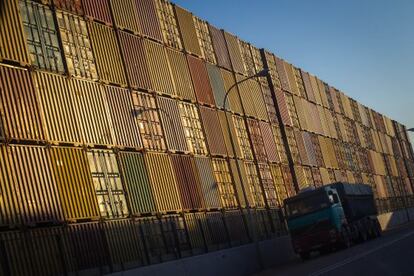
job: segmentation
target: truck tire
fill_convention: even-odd
[[[376,233],[376,237],[381,237],[382,233],[382,229],[380,224],[378,220],[376,219],[374,223],[374,228]]]
[[[342,242],[341,244],[344,249],[350,248],[352,245],[352,240],[350,231],[348,227],[344,226],[343,226],[341,230],[341,236]]]
[[[298,254],[300,255],[300,258],[304,261],[309,260],[310,258],[310,252],[302,252]]]
[[[367,224],[364,222],[363,222],[359,224],[359,238],[361,243],[366,242],[368,239],[368,231]]]

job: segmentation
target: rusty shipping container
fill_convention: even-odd
[[[207,157],[194,156],[197,171],[200,178],[200,182],[202,195],[205,204],[205,208],[210,209],[217,209],[221,207],[221,205],[218,185],[214,177],[213,173],[213,169],[211,159]]]
[[[195,102],[196,98],[189,69],[186,58],[184,54],[172,49],[168,48],[166,49],[169,62],[171,69],[172,76],[175,88],[175,95],[182,99],[191,100],[189,101]]]
[[[156,208],[153,193],[150,185],[146,168],[144,163],[144,159],[141,153],[127,152],[118,152],[118,159],[120,170],[122,176],[126,194],[127,194],[127,200],[129,203],[131,214],[132,215],[140,216],[142,214],[156,213]]]
[[[139,1],[131,0],[110,0],[114,22],[117,28],[122,30],[126,30],[130,31],[135,34],[141,34],[141,27],[136,2]]]
[[[212,89],[210,85],[209,78],[205,63],[201,60],[195,57],[191,56],[187,56],[188,63],[193,83],[196,96],[199,103],[214,106],[215,103],[213,94]]]
[[[53,147],[49,149],[50,159],[50,166],[55,177],[58,193],[62,207],[65,220],[70,222],[88,219],[97,219],[100,215],[98,207],[98,202],[95,193],[91,175],[89,171],[89,167],[86,152],[79,148],[57,147]]]
[[[196,172],[196,165],[193,157],[185,155],[173,154],[171,157],[172,164],[176,179],[177,179],[177,186],[180,196],[183,210],[196,210],[203,209],[205,205],[203,200],[200,182],[200,178]]]
[[[163,113],[166,112],[163,108],[157,109],[156,101],[154,96],[146,93],[136,92],[132,93],[133,106],[133,110],[132,114],[138,125],[139,130],[144,148],[151,150],[160,151],[164,151],[167,149],[160,117],[159,112]],[[168,120],[166,124],[170,123]]]
[[[24,69],[20,69],[15,67],[0,65],[0,85],[1,89],[0,94],[0,111],[2,124],[5,138],[22,141],[23,140],[29,140],[40,141],[44,139],[44,132],[39,110],[38,103],[29,71]]]
[[[217,128],[220,124],[219,118],[216,110],[209,108],[200,106],[200,112],[205,131],[210,153],[213,155],[218,155],[225,156],[227,153],[225,141],[222,133],[220,127],[218,130]]]
[[[222,31],[211,25],[209,25],[209,29],[216,57],[217,63],[217,65],[224,68],[228,70],[232,69],[229,55],[224,35]]]
[[[3,225],[15,226],[20,224],[31,225],[35,225],[43,223],[57,223],[63,221],[63,214],[60,199],[58,195],[55,179],[49,165],[49,157],[44,147],[22,146],[0,146],[0,169],[1,188],[3,192],[1,198],[3,203],[0,208],[0,224]]]
[[[280,158],[279,158],[277,146],[272,132],[271,125],[265,122],[260,121],[262,122],[259,122],[261,134],[263,139],[264,145],[266,152],[267,156],[267,160],[270,162],[280,162]]]
[[[105,86],[104,91],[105,97],[108,104],[109,110],[108,115],[111,120],[115,137],[115,142],[114,144],[120,147],[125,147],[138,149],[142,148],[142,144],[139,132],[138,125],[136,120],[134,111],[135,111],[132,100],[130,90],[113,86]]]
[[[30,64],[30,58],[23,30],[23,23],[19,11],[19,2],[14,0],[4,0],[1,7],[0,12],[0,61],[11,61],[19,63],[21,65],[26,65]]]
[[[67,11],[78,15],[83,15],[83,9],[82,5],[81,0],[53,0],[53,5],[56,9],[61,10]]]
[[[82,0],[85,16],[90,19],[96,20],[103,23],[110,25],[112,25],[113,24],[109,2],[105,0]]]
[[[252,119],[247,119],[247,123],[250,135],[250,137],[255,155],[256,159],[260,162],[267,162],[267,158],[265,146],[260,128],[260,124],[259,121]]]
[[[163,39],[160,24],[157,11],[156,2],[158,0],[143,0],[139,1],[134,1],[137,6],[139,22],[141,27],[141,31],[144,36],[149,37],[162,43]]]
[[[89,22],[88,27],[95,57],[96,61],[99,78],[102,82],[117,84],[123,86],[127,85],[124,69],[122,64],[121,55],[116,36],[115,31],[111,27],[107,26],[94,22]]]
[[[178,23],[179,28],[183,42],[184,48],[187,52],[195,55],[201,57],[201,51],[200,47],[198,43],[196,29],[194,23],[192,14],[186,10],[176,5],[175,4],[174,8]]]
[[[176,180],[173,169],[170,157],[168,155],[159,153],[148,153],[144,154],[144,158],[150,181],[152,190],[154,196],[156,207],[158,212],[177,211],[182,210],[182,204],[180,198]]]

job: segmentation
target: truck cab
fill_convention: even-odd
[[[376,212],[372,191],[361,184],[335,183],[315,189],[307,189],[302,191],[296,196],[286,199],[284,203],[285,215],[294,250],[304,259],[308,258],[311,251],[322,251],[326,249],[331,249],[333,245],[344,243],[348,244],[360,235],[367,235],[378,230],[378,225],[374,225],[376,218],[375,214]]]

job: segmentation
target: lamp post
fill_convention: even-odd
[[[247,77],[234,83],[227,90],[223,102],[224,113],[226,118],[227,130],[230,136],[231,147],[234,154],[236,157],[236,151],[234,142],[231,136],[231,132],[230,123],[228,117],[226,113],[226,105],[229,94],[236,85],[240,84],[250,79],[258,77],[266,77],[269,71],[268,68],[260,71],[253,75]],[[252,227],[253,233],[253,241],[255,244],[256,249],[258,258],[258,262],[261,268],[263,267],[258,240],[256,229],[256,225],[253,224],[251,213],[250,206],[244,185],[241,183],[242,192],[247,204],[246,204],[248,216],[249,225],[254,226]],[[239,164],[236,160],[236,166],[239,176],[242,176],[240,169]]]

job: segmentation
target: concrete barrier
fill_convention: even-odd
[[[388,230],[408,222],[414,220],[414,208],[410,208],[408,209],[398,210],[393,212],[385,213],[377,216],[380,223],[383,230]]]
[[[147,266],[112,274],[118,276],[140,275],[144,276],[167,275],[195,275],[199,276],[216,275],[250,275],[261,271],[261,270],[276,266],[289,261],[295,258],[289,235],[278,238],[245,245],[196,256],[163,263],[155,265]]]

